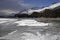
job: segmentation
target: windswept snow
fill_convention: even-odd
[[[45,19],[44,18],[41,19],[40,17],[38,20],[37,19],[22,19],[23,18],[15,20],[15,19],[8,19],[8,20],[6,19],[4,20],[4,19],[1,19],[0,21],[2,21],[3,23],[0,24],[0,27],[4,28],[4,29],[2,29],[2,32],[5,32],[3,33],[3,36],[0,33],[1,37],[0,37],[0,40],[7,39],[7,40],[60,40],[60,35],[59,34],[60,34],[60,31],[59,30],[60,30],[59,24],[60,25],[60,19],[50,19],[50,18],[47,19],[47,18]],[[8,32],[8,30],[12,30],[12,31],[10,31]],[[5,24],[9,23],[8,25]],[[4,22],[4,21],[7,21],[7,22]],[[48,21],[47,23],[46,21]],[[14,30],[12,30],[13,28]],[[36,25],[34,26],[34,25]],[[4,27],[6,27],[4,28]],[[5,29],[5,28],[7,28]],[[39,22],[38,22],[39,21]],[[21,24],[21,25],[20,25]],[[1,31],[1,30],[0,30]]]
[[[55,35],[51,35],[50,37],[50,34],[42,35],[38,32],[36,33],[37,35],[32,34],[34,33],[28,33],[26,32],[21,34],[24,35],[20,38],[23,40],[23,39],[26,40],[56,40],[57,38],[57,36]]]
[[[57,35],[50,35],[50,34],[42,35],[39,32],[36,32],[36,35],[32,33],[28,33],[28,32],[23,32],[24,33],[18,34],[19,32],[16,32],[15,34],[8,36],[3,37],[3,39],[9,39],[9,40],[57,40],[58,37],[60,37],[60,36]],[[57,37],[58,36],[58,37]]]
[[[8,22],[6,21],[1,21],[0,24]]]
[[[49,23],[37,22],[39,21],[28,19],[30,20],[26,19],[24,20],[23,20],[15,22],[15,23],[19,24],[16,26],[47,26],[51,24]]]
[[[18,31],[16,30],[10,33],[7,34],[10,35],[11,35],[15,33],[16,32]]]

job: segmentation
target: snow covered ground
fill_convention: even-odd
[[[14,19],[4,18],[0,18],[0,40],[4,40],[2,39],[7,40],[60,40],[60,19],[59,18],[55,19],[51,18],[44,18],[32,19],[33,18],[27,19],[21,19],[23,18],[19,19]]]

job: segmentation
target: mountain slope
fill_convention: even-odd
[[[53,18],[60,17],[60,3],[55,3],[57,4],[53,4],[47,7],[46,7],[39,9],[36,10],[30,9],[26,11],[22,12],[22,14],[16,14],[16,17],[37,17],[37,18],[40,17],[49,17]],[[22,15],[23,16],[21,16],[21,15]]]
[[[60,8],[60,3],[55,3],[57,4],[53,4],[47,7],[41,8],[43,9],[34,10],[30,9],[29,8],[28,13],[39,12],[44,11],[46,9],[56,9]]]

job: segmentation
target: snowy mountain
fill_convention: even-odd
[[[26,18],[31,17],[40,17],[38,18],[43,17],[53,17],[51,18],[55,17],[53,18],[60,17],[60,3],[55,3],[57,4],[53,4],[47,7],[42,8],[38,9],[33,8],[35,9],[29,9],[25,11],[21,12],[20,13],[15,15],[17,17],[28,17]]]
[[[34,12],[40,12],[45,10],[46,9],[56,9],[60,8],[60,3],[55,3],[57,4],[53,4],[47,7],[41,8],[40,9],[36,8],[35,7],[28,10],[27,11],[23,11],[22,13],[26,13],[30,14]]]
[[[30,14],[34,12],[40,12],[45,10],[46,9],[56,9],[60,8],[60,3],[55,3],[57,4],[53,4],[47,7],[45,7],[41,9],[36,10],[30,9],[28,10],[28,14]]]

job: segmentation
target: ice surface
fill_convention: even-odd
[[[60,25],[60,19],[58,19],[58,22],[57,19],[48,19],[46,18],[46,19],[42,19],[40,18],[39,20],[40,20],[39,22],[37,20],[34,19],[17,19],[16,21],[15,19],[0,19],[0,21],[1,23],[0,23],[0,27],[2,27],[3,30],[1,30],[1,28],[0,28],[0,31],[2,31],[3,32],[3,36],[5,33],[7,33],[5,36],[0,37],[0,40],[6,39],[5,40],[60,40],[60,31],[59,30],[60,30],[59,24]],[[14,29],[13,31],[7,33],[8,30],[11,30]],[[48,20],[48,22],[45,22],[46,20]],[[2,35],[1,32],[0,35]],[[7,31],[4,30],[7,30]],[[37,26],[35,27],[35,26]],[[41,30],[43,30],[41,31]],[[54,21],[55,20],[55,21]],[[43,22],[42,21],[43,21]],[[8,25],[7,25],[8,24]],[[5,29],[6,28],[6,29]]]
[[[47,26],[51,23],[47,23],[39,22],[38,21],[29,19],[30,20],[24,19],[26,20],[23,20],[15,22],[16,23],[18,23],[17,27],[18,26]]]
[[[36,35],[32,33],[24,32],[20,34],[17,34],[20,32],[15,32],[14,34],[10,35],[8,35],[2,38],[4,39],[17,40],[56,40],[57,38],[57,36],[60,37],[57,35],[52,35],[48,34],[42,35],[38,32],[35,33],[38,35]]]

